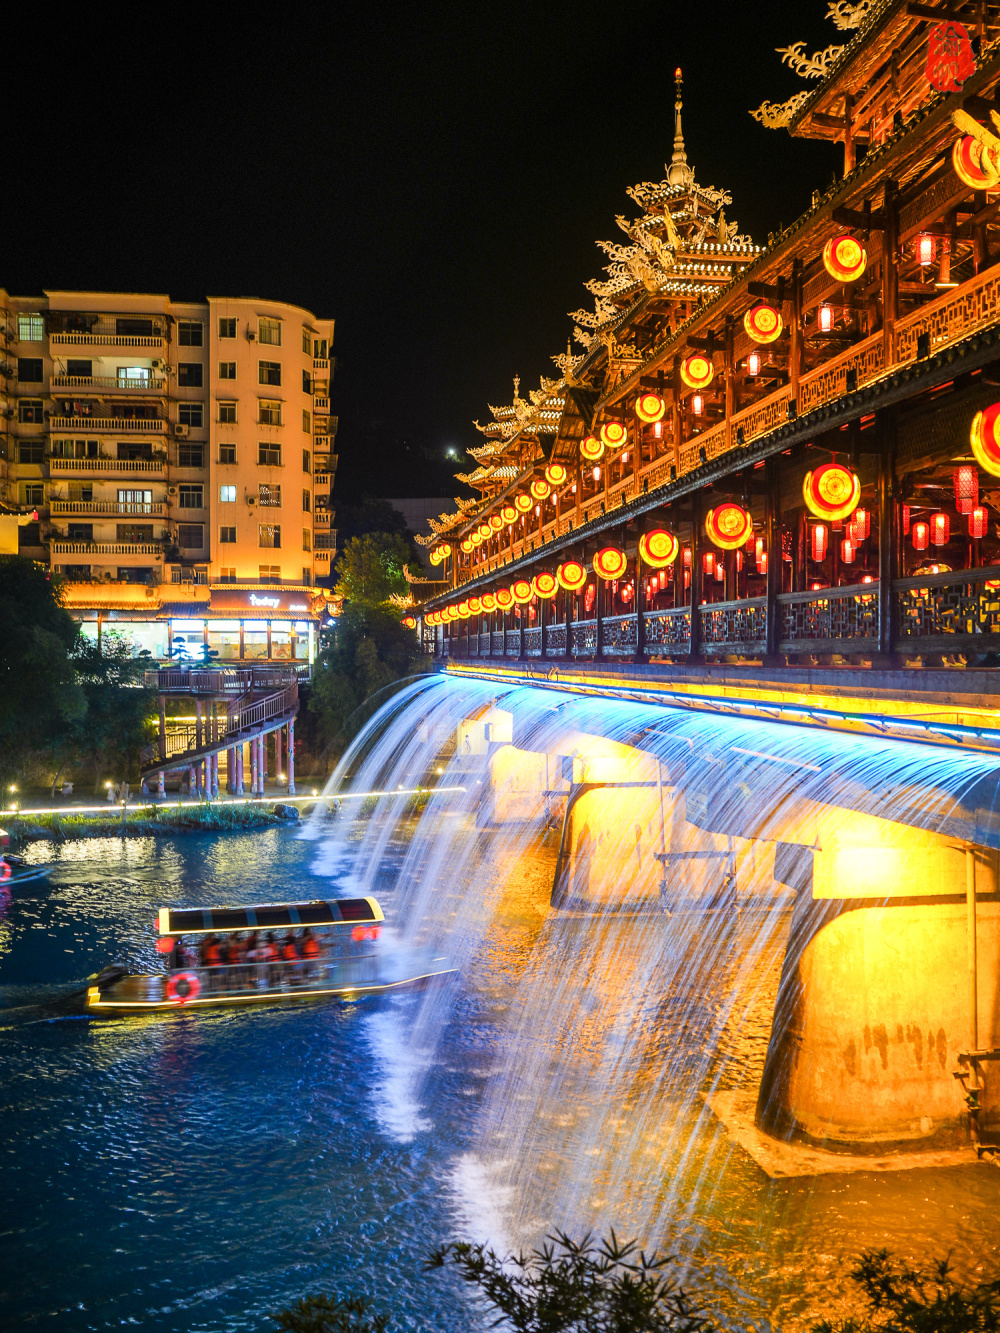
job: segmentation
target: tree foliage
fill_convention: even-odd
[[[58,586],[36,562],[17,556],[0,556],[0,624],[4,625],[0,653],[0,774],[5,782],[11,777],[24,771],[31,754],[54,743],[85,714],[87,704],[70,657],[80,629],[59,602]]]
[[[392,596],[405,596],[409,589],[402,568],[411,558],[408,544],[400,534],[376,532],[353,538],[346,543],[338,559],[337,570],[338,577],[334,592],[352,603],[373,607],[387,604]]]
[[[314,1296],[302,1299],[293,1306],[272,1316],[279,1328],[291,1333],[384,1333],[388,1325],[388,1315],[368,1315],[369,1303],[362,1297],[351,1297],[339,1300],[326,1296]]]
[[[154,713],[155,693],[143,687],[143,675],[151,660],[148,653],[133,658],[130,642],[118,635],[105,634],[100,648],[93,639],[80,638],[71,656],[86,702],[86,713],[67,735],[78,757],[93,768],[96,790],[105,776],[119,780],[129,774],[138,752],[150,738],[148,724]]]
[[[442,1246],[433,1252],[426,1266],[428,1270],[451,1268],[464,1281],[474,1286],[498,1314],[494,1326],[502,1325],[520,1333],[668,1333],[697,1333],[710,1327],[704,1313],[664,1270],[673,1257],[644,1254],[635,1242],[619,1242],[613,1230],[608,1238],[597,1239],[589,1232],[579,1242],[558,1231],[538,1249],[500,1257],[489,1247],[461,1242]]]
[[[997,1333],[1000,1328],[1000,1280],[980,1283],[971,1288],[964,1288],[955,1282],[947,1259],[939,1260],[928,1270],[919,1270],[883,1250],[863,1253],[850,1276],[863,1291],[867,1308],[863,1314],[833,1323],[825,1320],[813,1326],[811,1333]]]

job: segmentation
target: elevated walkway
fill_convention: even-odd
[[[298,677],[294,668],[244,668],[196,670],[170,669],[147,673],[147,685],[158,691],[160,724],[157,741],[143,749],[139,758],[143,783],[156,776],[162,792],[166,772],[188,770],[191,789],[218,795],[219,754],[227,752],[227,789],[234,794],[243,794],[244,748],[250,746],[251,793],[262,794],[267,765],[265,739],[274,734],[276,769],[282,769],[282,735],[284,731],[289,793],[294,794],[294,721],[298,711]],[[195,700],[194,722],[166,725],[165,700],[182,696]]]

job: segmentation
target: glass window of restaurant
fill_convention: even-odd
[[[275,660],[289,660],[292,656],[291,640],[292,636],[292,623],[287,621],[271,620],[271,657]]]
[[[171,624],[172,652],[173,659],[182,661],[194,659],[203,660],[205,622],[200,619],[172,619]]]
[[[244,660],[265,660],[268,655],[267,638],[268,622],[264,620],[248,620],[244,620]]]
[[[208,631],[209,648],[215,651],[218,655],[218,660],[238,660],[240,656],[240,620],[218,620],[209,620]]]
[[[293,634],[292,645],[294,658],[299,661],[310,661],[311,628],[309,622],[300,621],[293,624]]]

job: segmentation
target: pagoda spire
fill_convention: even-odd
[[[667,175],[668,182],[673,185],[688,186],[693,183],[694,176],[693,169],[688,165],[682,126],[682,71],[679,66],[675,71],[675,126],[674,149]]]

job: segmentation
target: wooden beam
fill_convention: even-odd
[[[965,23],[969,21],[969,15],[962,16],[958,7],[947,5],[936,6],[915,0],[909,0],[906,7],[906,16],[921,18],[937,22],[946,21],[957,21]]]

